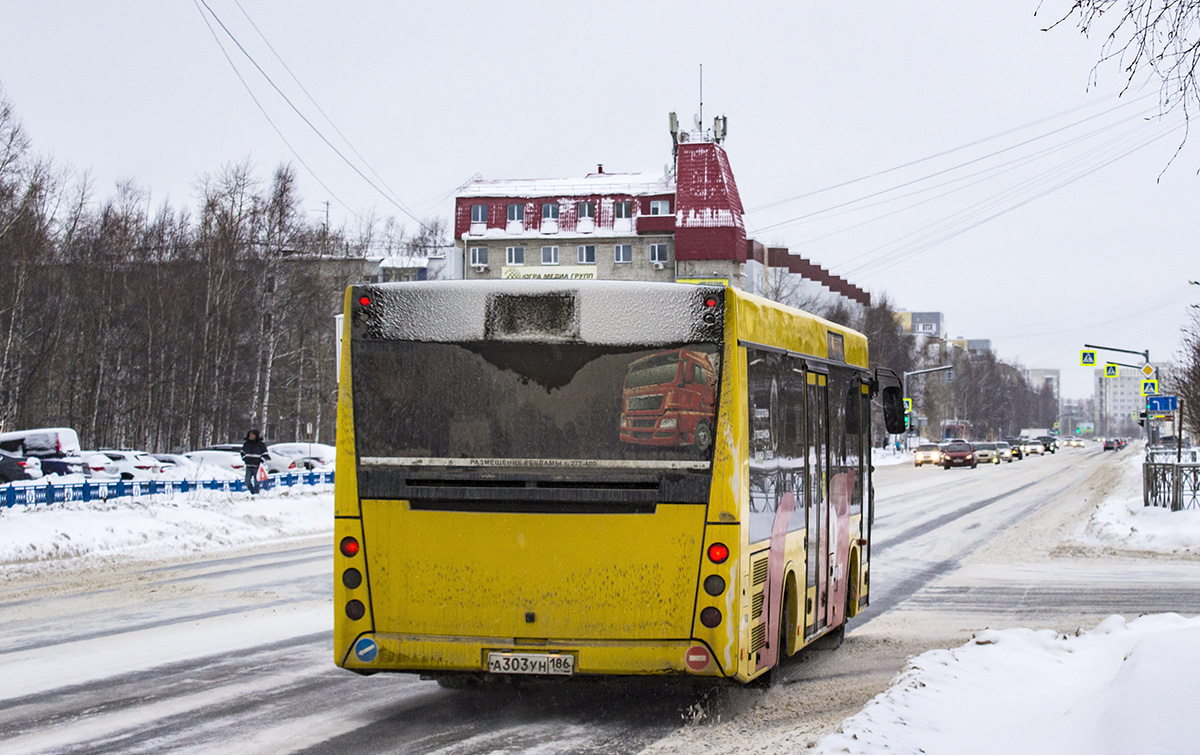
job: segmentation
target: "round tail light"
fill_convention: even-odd
[[[356,556],[360,550],[359,544],[355,538],[351,537],[344,537],[340,543],[340,551],[343,556],[350,557]]]
[[[708,628],[715,628],[721,623],[722,615],[718,609],[710,606],[703,609],[700,614],[700,620],[703,625]]]
[[[714,543],[708,547],[708,557],[713,563],[718,564],[724,563],[729,558],[729,550],[727,546],[721,543]]]
[[[351,600],[346,605],[345,611],[348,618],[352,620],[360,620],[365,614],[365,606],[361,601],[355,600]]]

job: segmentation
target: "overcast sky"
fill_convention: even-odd
[[[370,180],[422,219],[451,215],[454,190],[477,173],[489,179],[581,176],[603,162],[606,171],[660,172],[670,160],[667,112],[689,123],[699,107],[699,65],[704,65],[704,115],[729,117],[728,149],[753,238],[795,251],[904,309],[944,312],[952,337],[990,338],[1000,358],[1032,367],[1062,368],[1065,398],[1091,395],[1091,372],[1077,365],[1083,342],[1150,351],[1155,361],[1174,355],[1192,303],[1200,303],[1196,225],[1200,203],[1200,136],[1169,163],[1182,139],[1180,114],[1157,118],[1156,86],[1135,86],[1118,99],[1124,80],[1115,64],[1093,70],[1101,47],[1068,25],[1043,33],[1068,0],[1018,0],[922,0],[905,3],[608,2],[604,4],[459,2],[429,3],[206,0],[215,15],[294,103]],[[265,180],[281,160],[296,163],[307,208],[319,219],[328,199],[335,226],[373,211],[414,223],[348,166],[299,119],[208,14],[190,0],[95,3],[45,0],[7,4],[0,30],[0,82],[38,150],[92,174],[103,198],[119,179],[131,179],[161,201],[194,206],[197,178],[249,157]],[[205,22],[206,18],[283,139],[254,104]]]

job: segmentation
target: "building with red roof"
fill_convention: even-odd
[[[840,300],[852,308],[869,304],[869,294],[784,248],[768,248],[746,237],[742,204],[728,154],[723,147],[726,120],[721,116],[710,131],[672,132],[674,164],[661,174],[605,172],[603,165],[579,179],[544,179],[476,180],[466,185],[455,198],[454,233],[458,259],[453,266],[469,279],[536,278],[719,282],[800,305],[831,305]]]

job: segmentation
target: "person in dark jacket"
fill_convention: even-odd
[[[259,466],[269,458],[266,445],[262,439],[257,429],[250,429],[246,435],[240,453],[245,465],[245,478],[247,490],[256,495],[260,489],[260,483],[258,479]]]

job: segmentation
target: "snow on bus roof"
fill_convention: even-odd
[[[705,293],[719,291],[720,287],[661,282],[514,280],[490,281],[478,280],[368,284],[361,289],[377,292],[378,307],[373,326],[383,339],[444,342],[471,342],[485,340],[556,340],[604,345],[622,345],[721,340],[723,312],[715,311],[716,318],[706,321]],[[528,301],[512,303],[527,312],[515,319],[528,322],[529,332],[518,332],[524,325],[519,323],[516,330],[494,332],[498,302],[508,297],[532,297]],[[573,299],[574,314],[559,311],[545,296],[567,295]],[[538,309],[546,306],[544,319],[538,319]]]
[[[673,179],[657,173],[592,173],[583,177],[559,178],[486,180],[482,179],[471,182],[459,192],[459,197],[535,197],[604,194],[654,195],[675,193],[675,183]]]

